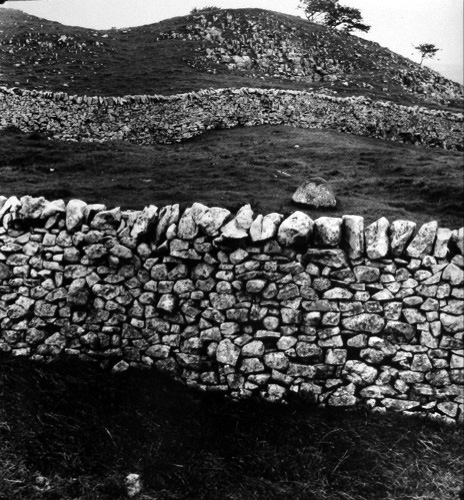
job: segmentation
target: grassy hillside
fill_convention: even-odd
[[[298,500],[456,500],[463,498],[462,457],[463,429],[392,414],[368,414],[363,411],[318,410],[309,406],[270,406],[253,402],[232,403],[216,397],[193,393],[153,373],[127,372],[119,376],[112,376],[91,365],[64,362],[42,367],[23,361],[0,359],[0,498],[6,500],[49,500],[53,499],[116,500],[124,498],[124,477],[131,472],[140,474],[145,485],[140,500],[251,500],[285,500],[291,498]]]
[[[463,226],[464,190],[462,175],[462,154],[436,149],[432,150],[328,131],[295,129],[290,127],[264,126],[212,131],[180,144],[148,146],[143,147],[121,142],[98,144],[69,144],[49,141],[34,134],[29,135],[9,130],[0,133],[0,166],[1,194],[45,196],[50,199],[61,198],[81,198],[89,202],[104,202],[110,207],[139,208],[152,203],[160,206],[173,203],[190,204],[197,201],[213,206],[225,206],[232,211],[249,202],[257,213],[281,212],[288,213],[301,208],[291,203],[291,195],[306,176],[323,177],[332,184],[338,199],[337,208],[307,211],[314,218],[324,215],[360,214],[370,223],[383,215],[389,219],[408,218],[419,223],[437,219],[441,225],[455,228]]]
[[[454,107],[462,105],[462,87],[374,43],[288,15],[257,9],[226,10],[175,18],[150,25],[122,30],[99,31],[67,26],[3,8],[0,12],[0,85],[50,90],[89,95],[170,94],[210,87],[218,88],[243,86],[275,88],[322,89],[345,95],[364,95],[409,104],[449,105]],[[249,63],[231,68],[232,56],[249,57]]]

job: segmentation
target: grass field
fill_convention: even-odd
[[[0,359],[0,500],[82,499],[115,500],[124,498],[124,477],[130,473],[140,473],[144,486],[140,499],[174,500],[244,500],[255,499],[278,500],[441,500],[462,499],[463,432],[460,428],[393,414],[385,415],[317,409],[307,405],[273,406],[256,402],[235,403],[221,398],[192,392],[151,372],[130,372],[117,376],[102,372],[94,365],[62,362],[40,367],[25,361]]]
[[[286,214],[301,208],[291,203],[291,195],[306,176],[323,177],[333,185],[339,203],[335,209],[309,210],[310,216],[356,214],[364,216],[369,223],[384,215],[390,220],[405,218],[421,223],[437,219],[442,226],[455,228],[463,226],[464,184],[462,169],[463,154],[436,149],[432,150],[328,131],[302,130],[280,125],[212,131],[180,144],[141,147],[123,142],[100,144],[71,144],[49,141],[35,134],[23,134],[13,130],[0,131],[0,174],[2,195],[29,195],[63,199],[81,198],[88,202],[104,202],[110,207],[139,208],[149,204],[161,206],[177,202],[185,206],[197,201],[210,206],[224,206],[232,211],[249,202],[257,213],[281,212]]]

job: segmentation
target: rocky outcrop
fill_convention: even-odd
[[[299,212],[285,218],[278,214],[256,215],[248,205],[233,215],[220,208],[210,208],[198,203],[180,213],[177,205],[159,208],[152,205],[141,211],[128,211],[71,200],[66,206],[62,201],[48,202],[42,198],[0,197],[0,352],[46,362],[61,354],[96,361],[117,373],[132,367],[153,367],[199,390],[224,393],[234,398],[259,397],[276,403],[298,397],[323,405],[348,407],[361,404],[380,412],[389,409],[422,414],[447,421],[462,421],[464,406],[464,283],[463,230],[437,229],[433,222],[411,231],[413,224],[382,219],[365,228],[361,217],[321,218],[314,221]],[[408,238],[397,238],[405,228]]]
[[[462,127],[464,119],[463,114],[397,105],[391,102],[374,101],[364,97],[354,97],[344,98],[310,92],[245,88],[239,89],[211,89],[172,96],[149,96],[101,97],[73,96],[62,92],[56,93],[0,88],[0,128],[14,126],[25,132],[38,131],[58,140],[71,141],[94,141],[125,140],[140,144],[165,143],[178,142],[200,134],[210,129],[269,124],[274,125],[283,124],[301,128],[333,129],[346,133],[420,145],[462,151]]]

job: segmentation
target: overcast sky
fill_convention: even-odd
[[[425,64],[454,80],[463,83],[463,0],[341,0],[341,3],[360,9],[366,23],[372,26],[368,34],[357,34],[410,58],[418,62],[418,56],[413,47],[420,43],[432,43],[441,49],[438,55],[438,60],[428,60]],[[9,1],[0,8],[16,8],[31,14],[65,24],[100,29],[108,29],[112,27],[127,27],[153,23],[168,18],[188,14],[192,8],[213,5],[225,8],[257,7],[302,16],[303,12],[299,7],[299,0],[210,0],[41,0],[34,1]]]

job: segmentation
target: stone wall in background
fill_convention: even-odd
[[[464,228],[452,231],[432,221],[418,228],[413,221],[380,219],[366,228],[362,217],[347,215],[340,218],[321,217],[315,221],[300,211],[285,218],[279,214],[256,215],[248,204],[234,214],[223,208],[210,208],[198,203],[182,212],[177,204],[160,208],[151,205],[139,212],[88,204],[79,200],[49,202],[42,198],[0,198],[0,351],[45,362],[62,355],[97,361],[116,372],[132,367],[154,367],[193,388],[226,394],[234,398],[260,397],[270,401],[288,401],[297,396],[319,405],[350,407],[361,404],[380,412],[389,409],[424,414],[447,421],[462,421],[464,413],[464,286]]]
[[[288,125],[301,128],[331,129],[351,134],[454,150],[463,150],[462,136],[464,119],[463,114],[425,108],[397,105],[391,102],[374,101],[365,97],[335,97],[312,92],[242,88],[238,89],[211,89],[171,96],[147,96],[103,97],[71,96],[66,93],[59,93],[0,88],[0,128],[15,126],[26,132],[38,131],[58,140],[73,141],[92,141],[125,140],[141,144],[178,142],[200,134],[207,130],[240,126],[273,125]]]

